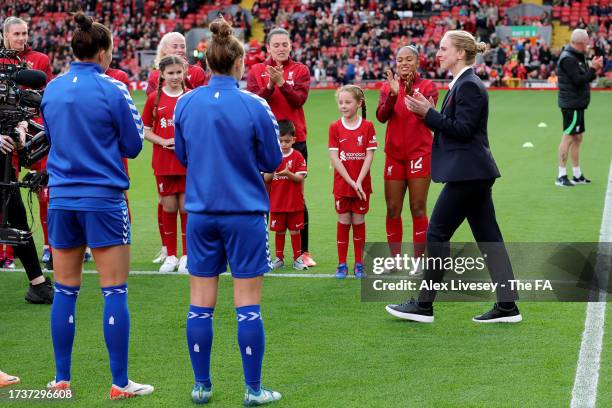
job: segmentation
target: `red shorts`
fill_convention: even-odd
[[[358,214],[366,214],[369,210],[369,199],[370,197],[368,193],[366,200],[362,200],[357,197],[352,197],[340,196],[334,195],[335,203],[335,208],[337,213],[341,214],[350,212]]]
[[[285,232],[287,229],[291,231],[302,230],[304,227],[304,211],[299,211],[297,212],[272,212],[270,218],[270,230],[277,232]]]
[[[177,176],[156,176],[156,181],[158,192],[160,196],[166,196],[185,193],[186,177],[185,175],[179,175]]]
[[[384,180],[404,180],[416,178],[423,178],[430,177],[431,171],[431,155],[422,156],[414,159],[406,160],[397,160],[386,154],[384,173]]]

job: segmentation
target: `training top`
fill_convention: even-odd
[[[328,146],[329,150],[334,150],[338,151],[338,157],[352,180],[356,181],[359,175],[365,161],[367,150],[377,150],[377,142],[373,123],[359,117],[359,122],[353,127],[348,127],[342,118],[332,123],[329,128],[329,133]],[[334,170],[334,180],[333,191],[334,195],[344,197],[357,197],[357,193],[342,177],[337,170]],[[365,193],[369,194],[372,192],[370,172],[368,172],[362,182],[362,186]]]
[[[404,81],[400,79],[398,96],[391,96],[388,81],[381,86],[379,102],[376,113],[377,119],[382,123],[387,122],[385,141],[385,154],[395,159],[404,161],[414,159],[431,154],[433,137],[430,129],[425,125],[424,120],[406,108],[404,99],[406,94]],[[418,90],[428,100],[431,96],[436,105],[438,97],[438,91],[436,86],[433,82],[423,79],[417,74],[412,87],[413,92]]]
[[[144,137],[142,120],[124,84],[104,74],[101,67],[94,63],[72,62],[69,71],[49,83],[44,94],[41,107],[47,137],[51,145],[47,165],[51,198],[62,197],[123,198],[123,191],[129,189],[129,181],[122,163],[122,157],[135,158],[141,151]]]
[[[247,90],[252,92],[265,99],[269,104],[277,120],[289,120],[294,124],[296,131],[295,136],[297,142],[305,142],[307,137],[306,122],[303,107],[308,97],[310,82],[310,71],[305,65],[289,59],[283,63],[283,77],[285,82],[281,88],[276,86],[271,90],[268,89],[269,76],[265,68],[274,64],[270,58],[267,62],[255,64],[249,70],[247,81]]]
[[[213,75],[208,85],[191,91],[179,98],[175,110],[175,153],[187,170],[185,207],[189,213],[216,213],[220,214],[249,213],[266,214],[269,210],[269,200],[261,172],[273,173],[282,160],[277,122],[269,106],[265,100],[247,91],[239,89],[235,78],[221,75]]]
[[[305,176],[307,175],[307,165],[301,153],[295,149],[291,149],[287,155],[283,155],[283,160],[276,170],[270,188],[271,212],[296,212],[304,210],[303,182],[298,183],[291,180],[288,177],[275,174],[287,168],[293,173]]]

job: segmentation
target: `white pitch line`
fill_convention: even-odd
[[[594,294],[597,301],[587,303],[585,323],[578,360],[570,408],[595,408],[597,401],[597,391],[605,320],[606,298],[606,289],[600,290]],[[611,161],[599,239],[599,254],[595,268],[595,275],[603,279],[599,283],[598,288],[608,288],[607,280],[611,265],[609,261],[611,253],[610,248],[612,240],[612,163]]]

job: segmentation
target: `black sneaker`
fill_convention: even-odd
[[[517,323],[522,321],[522,317],[516,305],[511,309],[508,310],[500,308],[496,302],[491,310],[479,316],[474,317],[472,321],[479,323]]]
[[[47,277],[45,277],[45,282],[35,285],[30,284],[30,286],[25,296],[25,300],[30,303],[35,304],[50,304],[53,302],[54,292],[53,286],[51,280]]]
[[[567,175],[565,175],[557,178],[555,183],[557,186],[566,187],[570,187],[574,186],[574,183],[568,179]]]
[[[574,176],[571,181],[575,184],[590,184],[591,182],[592,181],[586,178],[585,178],[583,174],[581,174],[578,178]]]
[[[427,309],[420,307],[414,299],[402,304],[391,304],[386,306],[386,311],[392,315],[401,319],[425,323],[431,323],[434,321],[433,310],[433,306]]]

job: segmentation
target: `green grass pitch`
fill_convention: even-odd
[[[470,317],[491,307],[483,303],[437,303],[434,325],[418,325],[395,320],[385,313],[382,303],[362,303],[357,280],[266,278],[263,296],[263,313],[267,342],[262,383],[285,394],[276,407],[557,407],[569,405],[584,322],[585,303],[521,303],[524,320],[520,325],[475,326]],[[561,115],[556,105],[556,92],[539,91],[491,91],[490,96],[489,138],[503,177],[493,187],[498,220],[507,242],[598,241],[610,160],[610,92],[594,92],[586,118],[587,130],[582,152],[582,169],[594,184],[567,189],[555,187],[557,148],[561,133]],[[140,275],[130,278],[130,304],[132,323],[130,350],[130,377],[136,381],[152,383],[157,389],[152,396],[120,403],[132,407],[174,407],[191,405],[190,394],[193,379],[185,340],[185,318],[188,305],[188,277]],[[22,299],[27,284],[24,273],[0,272],[0,368],[23,378],[19,389],[42,389],[55,374],[49,326],[49,307],[28,305]],[[332,274],[337,263],[335,245],[336,217],[331,196],[332,177],[327,150],[327,127],[338,115],[332,91],[312,91],[307,104],[309,163],[306,197],[310,213],[310,251],[319,264],[310,273]],[[86,275],[77,308],[77,333],[74,347],[72,380],[75,402],[8,401],[6,388],[0,391],[0,406],[58,406],[113,407],[107,396],[111,380],[101,326],[102,300],[95,275]],[[212,370],[214,389],[212,407],[234,407],[241,404],[243,386],[230,279],[223,277],[215,316]],[[160,245],[156,217],[157,196],[151,166],[151,145],[147,143],[139,158],[130,161],[131,187],[129,195],[133,221],[132,270],[156,270],[150,262]],[[367,241],[385,241],[385,208],[382,184],[383,147],[376,153],[372,173],[374,191],[367,220]],[[608,332],[604,339],[597,406],[612,406],[611,338]],[[369,119],[374,121],[382,144],[385,128],[374,119],[378,92],[368,91],[367,96]],[[427,208],[431,211],[441,186],[432,184]],[[465,225],[456,233],[455,241],[473,240]],[[410,215],[406,204],[404,214],[405,237],[411,237]],[[134,99],[142,110],[145,94],[136,92]],[[40,252],[41,237],[38,226],[35,233]],[[522,148],[524,142],[533,142],[534,148]],[[609,312],[605,323],[612,323]]]

